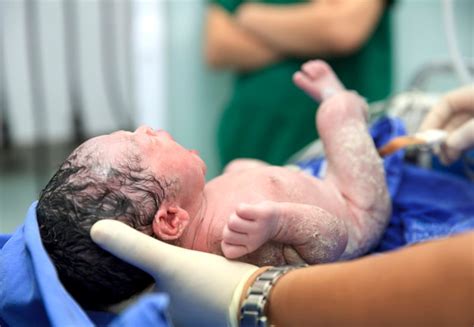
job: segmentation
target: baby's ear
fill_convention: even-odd
[[[153,231],[156,236],[161,240],[175,240],[179,238],[182,234],[188,224],[190,219],[189,215],[187,211],[178,206],[172,206],[162,205],[160,209],[156,213],[152,225]]]

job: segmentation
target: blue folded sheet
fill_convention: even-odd
[[[85,312],[65,290],[59,280],[53,265],[42,246],[35,213],[36,203],[33,203],[29,210],[24,224],[11,236],[1,235],[0,240],[0,326],[22,327],[41,326],[119,326],[170,326],[166,312],[168,304],[168,299],[167,295],[157,293],[143,298],[137,303],[120,315],[115,315],[103,312]]]
[[[474,183],[458,175],[451,174],[447,171],[429,170],[423,169],[404,162],[404,151],[399,151],[383,159],[388,188],[392,201],[393,210],[389,225],[384,234],[381,241],[374,252],[380,252],[394,249],[407,245],[435,238],[447,236],[474,229]],[[394,137],[406,134],[403,122],[399,119],[384,117],[375,122],[369,129],[377,148],[383,145]],[[323,157],[316,157],[297,163],[302,169],[315,176],[319,176],[325,160]]]
[[[170,326],[167,315],[168,297],[163,294],[155,294],[144,297],[120,315],[116,316],[108,313],[86,312],[76,303],[62,286],[54,268],[41,243],[35,212],[36,202],[29,209],[25,222],[12,236],[0,235],[0,326],[81,326]],[[393,213],[388,227],[375,252],[387,251],[409,244],[474,229],[474,183],[441,172],[425,170],[403,163],[403,152],[398,152],[384,159],[387,181],[393,204]],[[370,128],[376,145],[381,145],[395,136],[404,134],[403,124],[399,120],[383,118]],[[300,163],[301,168],[313,170],[316,177],[324,158],[316,158]]]

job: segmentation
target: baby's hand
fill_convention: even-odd
[[[232,259],[240,257],[254,251],[276,235],[278,231],[280,212],[280,208],[277,202],[265,201],[260,203],[251,205],[249,204],[240,204],[235,213],[231,214],[227,223],[223,231],[223,239],[221,243],[221,247],[223,252],[226,257]]]

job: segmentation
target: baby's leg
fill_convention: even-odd
[[[323,143],[328,164],[327,178],[335,184],[344,196],[360,209],[367,210],[373,209],[380,195],[385,192],[385,178],[382,161],[377,152],[371,136],[369,135],[365,117],[367,103],[355,93],[345,91],[335,95],[321,104],[317,116],[317,126]]]
[[[323,102],[320,107],[317,114],[317,127],[324,145],[328,166],[326,181],[335,185],[346,202],[352,217],[352,226],[348,226],[349,234],[352,228],[353,232],[349,237],[349,242],[346,252],[345,257],[355,256],[363,253],[376,241],[381,234],[387,222],[390,211],[390,205],[382,162],[375,148],[373,141],[368,132],[366,123],[367,111],[367,103],[356,93],[345,91],[328,65],[319,61],[313,61],[303,67],[306,79],[295,76],[295,79],[302,78],[298,85],[313,96],[323,98]],[[325,94],[327,89],[331,89],[335,92],[329,96]],[[308,77],[312,70],[313,78]]]

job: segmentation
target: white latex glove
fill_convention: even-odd
[[[446,94],[432,109],[425,118],[420,127],[421,131],[432,129],[442,129],[449,133],[447,138],[440,148],[440,159],[445,164],[449,164],[458,159],[462,152],[474,147],[474,84],[453,91]]]
[[[249,279],[259,268],[249,264],[228,260],[223,257],[207,253],[189,250],[170,245],[146,235],[118,221],[112,220],[101,220],[93,225],[90,233],[94,242],[104,249],[125,261],[147,272],[155,278],[159,290],[168,293],[170,297],[170,312],[174,323],[178,326],[238,326],[237,318],[240,307],[240,300],[245,284]]]

